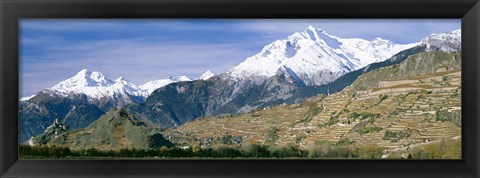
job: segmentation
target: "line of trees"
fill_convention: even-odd
[[[308,151],[302,150],[295,146],[281,147],[274,147],[256,144],[252,144],[244,147],[236,147],[225,145],[221,145],[210,148],[201,148],[197,145],[184,149],[185,148],[173,147],[162,147],[158,149],[142,150],[128,149],[112,150],[106,151],[93,148],[82,150],[71,150],[67,147],[47,146],[39,146],[19,145],[19,153],[21,158],[90,158],[94,157],[103,158],[178,158],[189,158],[193,157],[202,158],[285,158],[289,157],[296,158],[308,156]]]
[[[327,145],[316,146],[310,150],[301,149],[296,145],[280,146],[253,144],[243,144],[242,146],[218,145],[208,148],[202,148],[198,145],[194,145],[188,148],[173,147],[169,148],[164,146],[158,149],[145,150],[125,149],[104,151],[92,148],[84,150],[71,150],[65,147],[49,146],[36,146],[20,145],[19,152],[21,158],[52,158],[56,159],[60,158],[71,159],[98,158],[145,158],[149,159],[164,158],[309,158],[332,159],[381,159],[384,149],[373,145],[358,147],[350,145],[349,146]],[[419,150],[419,148],[409,151],[411,159],[459,159],[461,154],[461,145],[459,141],[442,141],[441,143],[428,145]],[[400,158],[395,152],[390,158]]]

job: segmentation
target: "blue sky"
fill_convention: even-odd
[[[29,96],[43,89],[48,88],[74,75],[83,68],[93,71],[101,71],[107,78],[115,79],[121,76],[134,83],[140,85],[148,81],[161,79],[171,75],[186,75],[191,78],[196,78],[209,69],[217,74],[225,72],[241,62],[246,58],[257,53],[266,45],[278,39],[283,39],[295,32],[304,31],[308,25],[323,29],[333,35],[343,38],[363,38],[369,40],[379,37],[390,40],[396,43],[408,43],[415,42],[432,33],[437,33],[460,29],[460,19],[442,19],[438,20],[416,19],[386,19],[382,20],[348,19],[285,19],[281,20],[255,19],[246,20],[238,19],[139,19],[123,20],[101,19],[90,20],[58,19],[22,19],[20,23],[20,97]]]

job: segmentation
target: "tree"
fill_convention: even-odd
[[[193,145],[192,148],[192,152],[195,153],[199,152],[201,149],[202,148],[198,145]]]
[[[371,159],[380,158],[382,154],[383,149],[374,145],[370,145],[360,148],[359,153],[360,151],[360,158],[367,159]]]
[[[159,149],[160,151],[160,153],[164,155],[168,153],[169,149],[167,146],[163,146]]]

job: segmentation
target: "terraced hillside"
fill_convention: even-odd
[[[257,143],[283,146],[293,144],[305,149],[309,149],[319,145],[330,144],[352,145],[357,146],[376,145],[391,151],[404,150],[422,145],[438,142],[443,139],[459,139],[461,134],[461,57],[459,52],[450,53],[444,52],[425,52],[411,56],[402,63],[374,70],[359,77],[352,85],[337,93],[329,95],[318,95],[301,104],[288,105],[284,104],[275,107],[259,109],[243,115],[232,115],[203,118],[163,132],[169,140],[181,145],[190,145],[199,144],[206,148],[217,144],[234,144]]]

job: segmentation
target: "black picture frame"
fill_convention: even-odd
[[[479,143],[480,113],[479,103],[480,47],[480,5],[479,0],[298,0],[160,0],[96,1],[92,0],[0,0],[1,33],[0,38],[0,51],[1,55],[0,66],[0,177],[155,177],[331,177],[480,177]],[[462,18],[462,107],[462,160],[410,160],[406,161],[396,160],[18,160],[18,122],[19,61],[18,21],[23,18]]]

